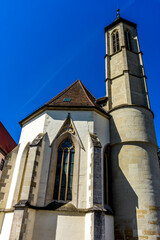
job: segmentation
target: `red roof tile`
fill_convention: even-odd
[[[17,145],[16,143],[6,129],[0,121],[0,149],[7,154],[8,153],[14,149]]]

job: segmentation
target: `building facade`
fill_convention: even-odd
[[[141,239],[156,240],[160,239],[160,172],[157,155],[157,146],[153,120],[153,114],[150,107],[142,56],[139,46],[136,25],[122,18],[118,14],[116,20],[105,28],[106,46],[105,66],[106,72],[106,96],[97,100],[78,79],[74,83],[32,114],[20,122],[22,129],[19,144],[7,158],[0,183],[0,239],[7,240],[31,240],[51,239],[60,240],[68,240],[72,239],[81,240],[110,240]]]

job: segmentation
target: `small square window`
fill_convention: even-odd
[[[70,102],[71,100],[71,98],[65,98],[64,97],[63,102]]]

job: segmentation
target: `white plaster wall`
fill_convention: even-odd
[[[32,209],[28,209],[28,216],[26,228],[25,237],[24,239],[26,240],[30,240],[33,239],[33,235],[35,226],[35,224],[36,210]]]
[[[85,217],[83,216],[67,216],[59,215],[57,219],[57,223],[56,236],[55,240],[60,240],[64,239],[67,240],[71,240],[72,237],[77,240],[82,240],[84,239],[85,231]]]
[[[91,193],[87,191],[90,184],[87,176],[90,176],[91,172],[91,156],[92,152],[89,146],[88,140],[89,138],[89,133],[96,133],[98,136],[103,147],[105,144],[109,142],[109,120],[93,111],[70,111],[70,115],[74,126],[83,144],[84,148],[85,149],[81,149],[80,155],[79,188],[78,197],[79,201],[78,208],[86,208],[90,207],[89,201]],[[42,211],[37,211],[35,219],[35,223],[33,235],[33,239],[38,240],[45,239],[44,233],[48,235],[48,239],[53,239],[53,235],[55,234],[55,239],[58,240],[63,239],[67,240],[73,235],[76,240],[80,239],[80,240],[84,239],[87,240],[92,239],[93,219],[93,214],[87,214],[86,217],[82,216],[68,216],[60,215],[58,216],[50,212],[45,212],[42,216]],[[32,142],[39,133],[43,133],[47,132],[49,139],[49,144],[51,144],[66,119],[68,115],[68,111],[55,111],[47,111],[29,122],[23,126],[20,139],[20,146],[16,161],[13,177],[8,200],[7,204],[7,208],[12,207],[12,202],[16,184],[17,180],[20,163],[22,154],[25,147],[28,142]],[[0,240],[2,239],[7,240],[9,236],[13,215],[8,213],[5,216],[2,232],[0,236]]]
[[[87,215],[86,213],[85,220],[85,240],[93,240],[94,223],[94,213],[88,213]]]
[[[49,139],[49,144],[52,143],[67,117],[69,112],[73,123],[76,130],[83,145],[84,149],[81,149],[80,153],[79,180],[79,185],[78,200],[79,198],[78,205],[79,208],[86,208],[88,203],[87,194],[87,177],[89,169],[89,166],[87,161],[88,157],[88,142],[89,132],[94,133],[96,132],[103,146],[109,141],[109,123],[108,125],[109,120],[93,111],[72,111],[52,110],[48,110],[30,121],[23,126],[20,139],[20,146],[16,161],[15,167],[7,204],[7,208],[11,207],[16,184],[17,180],[20,163],[22,154],[25,147],[28,142],[32,142],[39,133],[43,133],[47,132]]]
[[[26,124],[24,126],[22,129],[21,135],[19,143],[20,143],[19,151],[18,152],[16,161],[14,171],[11,185],[9,194],[6,208],[11,208],[12,206],[12,202],[14,193],[17,180],[20,163],[22,154],[25,147],[27,143],[32,141],[39,133],[43,133],[45,118],[45,112],[38,117],[30,121]]]
[[[22,145],[28,143],[29,141],[31,142],[39,133],[43,133],[44,126],[46,113],[45,112],[41,114],[27,123],[22,127],[22,130],[19,143]]]
[[[104,148],[109,142],[110,144],[110,136],[109,123],[109,119],[106,118],[96,113],[94,113],[94,131],[97,135],[99,139],[102,146],[101,155],[101,163],[102,169],[101,167],[102,185],[102,203],[104,203],[104,186],[103,182],[104,176],[104,168],[103,170],[104,162]]]
[[[55,138],[58,132],[61,128],[69,113],[73,122],[73,124],[76,130],[83,145],[84,149],[81,149],[80,154],[79,179],[79,184],[78,201],[78,207],[81,208],[86,208],[87,206],[87,199],[86,195],[87,191],[87,174],[88,167],[87,169],[88,142],[89,132],[93,133],[94,129],[94,112],[92,111],[55,111],[51,110],[53,111],[47,111],[47,115],[45,123],[44,132],[48,133],[49,140],[51,144]]]
[[[58,132],[62,126],[68,115],[69,112],[71,117],[71,118],[76,129],[78,133],[81,140],[82,140],[83,144],[87,146],[87,140],[86,136],[89,131],[92,132],[93,132],[93,112],[91,111],[71,111],[53,110],[48,111],[50,110],[46,111],[46,115],[47,114],[44,128],[44,132],[48,132],[50,143],[52,143]]]
[[[75,240],[84,240],[85,228],[85,216],[77,216],[69,215],[67,216],[58,214],[52,211],[37,211],[36,214],[33,237],[34,240],[45,240],[43,239],[52,240],[60,240],[64,239],[66,240],[70,240],[72,236]]]
[[[94,113],[94,133],[97,134],[98,137],[102,145],[102,148],[108,143],[110,142],[109,125],[109,119],[106,118],[99,114],[95,112]]]
[[[55,240],[56,231],[57,223],[57,214],[50,211],[36,211],[34,228],[33,229],[33,233],[32,238],[35,240],[45,240],[43,239],[52,240],[50,239]],[[27,240],[30,240],[28,237]]]
[[[93,144],[91,143],[91,139],[89,135],[88,140],[88,150],[87,167],[87,176],[86,189],[87,193],[86,198],[87,196],[86,202],[87,200],[87,206],[85,207],[89,208],[93,206],[93,169],[92,171],[93,167],[92,168],[93,164]]]
[[[12,224],[13,216],[14,213],[5,213],[3,224],[2,230],[0,236],[0,240],[9,240],[10,233]]]
[[[106,215],[105,218],[105,240],[114,240],[115,239],[114,236],[114,220],[113,216]]]

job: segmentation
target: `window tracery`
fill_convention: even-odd
[[[54,190],[53,199],[56,200],[63,200],[65,201],[70,200],[68,201],[72,200],[72,188],[73,178],[74,160],[75,150],[74,146],[72,142],[69,138],[66,138],[65,140],[61,142],[58,148],[57,157],[56,175],[55,177]]]
[[[131,37],[130,32],[127,28],[127,30],[125,30],[125,41],[126,47],[128,50],[132,50],[131,43]]]
[[[120,50],[119,37],[119,33],[117,30],[113,32],[112,37],[113,52],[114,53],[115,53]]]

